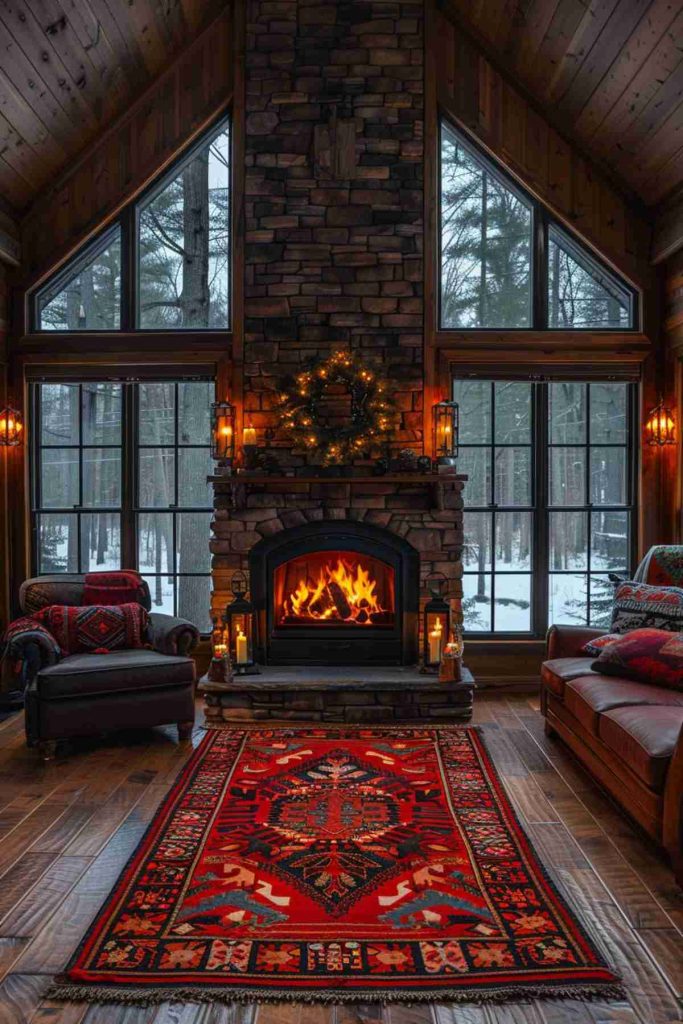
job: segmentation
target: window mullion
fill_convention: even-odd
[[[549,550],[550,518],[548,498],[549,455],[548,440],[548,383],[537,383],[532,386],[534,416],[532,441],[534,446],[533,462],[534,466],[533,521],[534,537],[532,575],[533,616],[532,629],[535,635],[544,635],[548,622],[549,594]]]
[[[127,568],[137,568],[137,488],[136,484],[137,474],[137,447],[136,414],[137,406],[136,397],[138,385],[127,383],[122,385],[123,416],[122,421],[122,496],[121,507],[122,567]]]

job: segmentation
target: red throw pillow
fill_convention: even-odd
[[[73,606],[51,605],[35,613],[32,617],[46,627],[57,641],[63,654],[88,653],[107,653],[111,650],[140,648],[144,647],[149,618],[147,611],[136,602],[112,606]]]
[[[82,605],[102,605],[109,606],[135,602],[142,603],[145,592],[143,580],[138,571],[129,570],[92,572],[85,575]]]
[[[619,675],[645,683],[676,689],[683,689],[683,632],[672,633],[672,631],[645,628],[635,630],[618,638],[606,646],[592,665],[593,670],[610,675]]]
[[[609,633],[590,640],[580,649],[580,652],[597,657],[606,646],[611,643],[620,638],[621,634],[613,633]]]

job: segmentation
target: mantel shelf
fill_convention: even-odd
[[[212,475],[208,477],[208,482],[215,484],[273,484],[277,485],[290,484],[307,484],[340,485],[398,483],[424,484],[428,485],[468,481],[467,475],[459,474],[436,474],[405,473],[401,474],[369,475],[348,477],[298,476],[291,476],[271,474],[254,475],[250,474]]]

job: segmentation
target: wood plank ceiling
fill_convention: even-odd
[[[683,184],[683,0],[443,0],[443,6],[455,14],[495,59],[500,69],[513,77],[544,111],[553,123],[650,206],[659,203]]]
[[[9,212],[22,213],[39,194],[42,187],[73,161],[77,154],[134,100],[225,6],[225,0],[0,0],[0,196]]]

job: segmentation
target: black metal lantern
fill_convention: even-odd
[[[211,453],[213,458],[223,462],[227,465],[232,465],[235,452],[235,410],[233,405],[227,401],[213,403],[211,407],[212,423],[212,446]]]
[[[451,634],[451,606],[446,597],[448,582],[445,576],[440,573],[435,573],[427,577],[426,584],[430,596],[425,604],[423,612],[423,672],[437,672],[440,666],[443,650]]]
[[[432,409],[434,438],[434,453],[439,465],[454,465],[458,454],[459,420],[459,405],[454,401],[444,400],[434,405]]]
[[[231,582],[231,590],[234,596],[233,600],[225,609],[225,623],[227,628],[229,649],[234,674],[258,674],[260,670],[253,660],[254,620],[253,604],[246,597],[248,587],[246,574],[240,571],[233,574]]]

